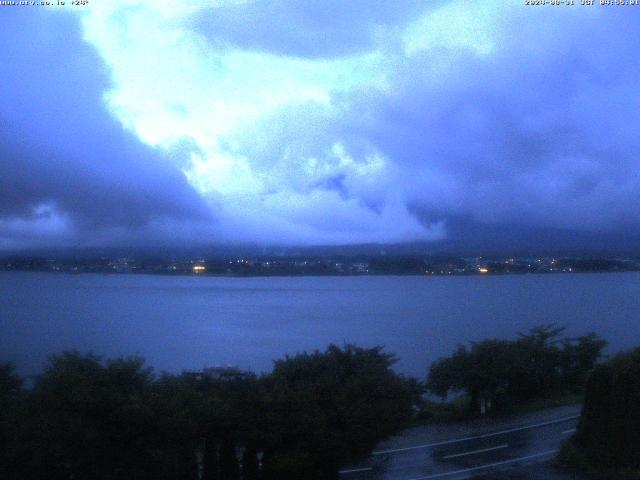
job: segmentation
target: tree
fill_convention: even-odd
[[[211,457],[216,454],[215,443],[206,432],[213,430],[212,424],[217,425],[214,415],[217,410],[214,399],[205,400],[196,380],[186,375],[175,375],[163,374],[152,386],[149,406],[152,413],[152,428],[155,434],[152,440],[152,447],[155,453],[154,467],[157,478],[162,480],[183,479],[196,479],[198,464],[197,452],[204,453],[203,459],[205,480],[217,479],[217,459]],[[211,473],[215,468],[215,474]]]
[[[236,455],[234,443],[229,436],[225,436],[222,441],[220,446],[219,455],[220,477],[223,480],[240,480],[240,466]]]
[[[640,468],[640,347],[628,353],[620,354],[605,364],[597,367],[590,376],[587,385],[583,410],[575,441],[577,445],[585,450],[588,459],[597,465],[608,467],[636,469]]]
[[[156,425],[160,462],[169,462],[161,470],[167,479],[182,476],[195,479],[197,463],[201,464],[203,480],[226,480],[237,479],[239,475],[239,464],[236,454],[236,446],[254,445],[263,434],[261,419],[261,394],[258,381],[255,375],[233,369],[206,369],[201,372],[184,373],[179,375],[163,374],[153,387],[154,392],[152,406]]]
[[[543,324],[534,328],[512,341],[494,339],[471,343],[470,349],[460,345],[451,356],[439,359],[430,366],[427,379],[427,386],[430,391],[445,398],[451,392],[464,392],[469,396],[471,409],[482,414],[495,405],[503,408],[557,392],[569,388],[579,389],[583,387],[586,376],[596,363],[606,342],[594,333],[575,339],[559,339],[565,329]]]
[[[11,403],[20,393],[23,382],[21,378],[16,374],[15,367],[12,363],[0,364],[0,413],[5,412]]]
[[[574,388],[579,388],[585,385],[588,375],[597,363],[601,356],[601,352],[608,343],[595,333],[592,332],[579,338],[563,340],[562,361],[563,382],[568,385]]]
[[[29,398],[27,435],[30,441],[30,461],[23,478],[41,479],[59,479],[80,478],[103,479],[127,478],[138,479],[150,478],[151,457],[147,445],[151,434],[149,413],[145,405],[149,386],[152,379],[150,370],[144,368],[142,358],[119,359],[103,363],[99,357],[71,352],[67,352],[50,358],[49,365],[37,380]]]
[[[267,396],[267,429],[265,463],[268,478],[289,479],[327,479],[335,477],[339,466],[369,452],[377,442],[408,425],[422,389],[417,382],[397,374],[390,368],[395,360],[393,356],[382,352],[381,346],[366,350],[349,344],[342,348],[332,345],[324,352],[306,353],[276,361],[273,373],[264,379]]]
[[[509,380],[514,363],[512,346],[507,341],[493,340],[486,340],[481,342],[473,343],[470,350],[461,345],[451,357],[441,359],[430,366],[427,387],[433,392],[445,398],[450,391],[465,391],[470,397],[472,409],[484,413],[498,397],[500,393],[504,393],[509,386]]]
[[[23,393],[22,388],[23,381],[17,374],[15,370],[15,366],[11,363],[0,364],[0,478],[11,478],[16,468],[24,459],[19,459],[20,446],[18,437],[21,413],[21,402]]]
[[[535,326],[527,334],[519,333],[519,339],[511,344],[512,350],[512,366],[511,377],[509,381],[509,398],[515,403],[522,403],[558,390],[562,387],[560,364],[562,354],[558,345],[562,341],[558,338],[564,331],[565,327],[558,327],[551,324]]]
[[[259,465],[256,448],[250,445],[244,450],[242,458],[242,476],[243,480],[257,480],[260,478]]]

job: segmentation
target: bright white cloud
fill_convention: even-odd
[[[217,234],[228,240],[331,243],[439,238],[444,232],[443,224],[426,225],[415,217],[415,209],[470,217],[483,222],[518,221],[524,211],[536,225],[577,227],[576,222],[594,227],[611,225],[611,220],[599,220],[610,206],[603,198],[620,180],[611,178],[586,193],[576,186],[590,183],[577,181],[568,165],[578,166],[583,177],[607,176],[606,158],[594,156],[593,144],[585,138],[575,138],[569,153],[550,128],[579,127],[598,110],[591,104],[595,88],[593,72],[601,49],[585,55],[577,53],[581,32],[591,31],[595,18],[617,24],[598,9],[526,9],[516,2],[474,1],[441,2],[417,9],[402,24],[386,24],[383,16],[369,15],[367,28],[358,27],[357,49],[339,49],[335,38],[324,56],[304,45],[313,55],[294,54],[282,44],[313,29],[314,40],[341,31],[335,28],[325,30],[302,14],[305,4],[291,0],[291,24],[273,24],[273,36],[283,32],[283,42],[265,42],[265,31],[242,47],[237,36],[194,28],[204,18],[218,15],[231,21],[249,7],[252,25],[273,21],[261,9],[269,4],[249,0],[202,2],[115,0],[95,3],[81,11],[84,37],[97,50],[111,73],[112,85],[104,97],[109,111],[142,141],[170,154],[176,146],[191,145],[187,162],[179,164],[191,184],[216,207]],[[628,183],[615,191],[629,201],[636,185]],[[591,211],[587,218],[575,213],[587,203]],[[572,196],[562,209],[551,205]],[[611,90],[629,92],[626,83]],[[542,127],[546,146],[536,137]],[[560,83],[547,83],[551,72]],[[628,139],[616,138],[615,149]],[[576,80],[574,91],[565,87]],[[622,71],[621,79],[634,77]],[[545,41],[553,34],[555,44]]]
[[[496,46],[497,39],[496,23],[505,12],[517,8],[515,2],[494,1],[484,2],[464,0],[445,4],[433,11],[428,12],[407,26],[403,36],[405,52],[409,57],[425,51],[444,49],[451,53],[461,50],[469,50],[479,55],[489,55]]]
[[[270,217],[288,241],[295,241],[295,231],[312,230],[303,236],[313,240],[313,232],[331,242],[330,226],[315,227],[307,221],[321,210],[325,216],[332,210],[349,210],[359,223],[368,222],[365,236],[349,237],[335,230],[341,241],[375,240],[400,236],[387,230],[413,230],[412,236],[430,236],[429,232],[404,210],[399,197],[394,205],[382,206],[388,213],[373,212],[357,198],[332,199],[330,205],[319,205],[320,194],[314,201],[301,202],[301,192],[313,190],[331,176],[344,176],[346,185],[355,192],[361,190],[360,181],[370,184],[383,174],[385,160],[374,151],[356,161],[337,137],[324,139],[327,143],[310,145],[307,151],[290,152],[275,160],[265,158],[270,152],[258,152],[250,159],[243,151],[254,139],[243,137],[244,131],[253,131],[256,136],[270,135],[268,120],[284,113],[295,115],[292,135],[306,135],[304,124],[308,116],[318,115],[327,122],[346,114],[344,100],[354,91],[386,88],[386,60],[380,52],[372,51],[335,59],[307,59],[264,52],[240,50],[222,40],[211,42],[189,27],[193,18],[205,9],[202,3],[190,3],[187,8],[174,2],[113,1],[98,3],[83,12],[82,22],[86,40],[95,46],[111,71],[113,86],[105,95],[105,101],[113,115],[144,142],[165,149],[186,138],[196,147],[184,172],[192,184],[203,194],[222,201],[222,212],[228,219],[263,222]],[[399,215],[396,228],[383,217],[393,212]],[[215,2],[207,13],[213,15],[225,2]],[[264,131],[256,132],[253,125],[261,121]],[[300,209],[310,209],[308,216],[300,213]]]

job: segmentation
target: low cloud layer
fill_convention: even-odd
[[[4,45],[28,36],[39,48],[0,49],[0,74],[5,92],[0,100],[0,246],[103,244],[128,242],[185,243],[334,244],[441,240],[459,231],[460,218],[472,225],[511,225],[515,228],[627,234],[640,232],[637,210],[640,194],[640,156],[634,128],[639,114],[640,26],[633,8],[578,7],[536,9],[497,1],[424,2],[405,0],[392,4],[368,1],[311,3],[295,0],[198,2],[114,0],[76,9],[4,9],[0,37]]]

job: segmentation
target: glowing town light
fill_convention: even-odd
[[[485,274],[489,272],[490,271],[486,268],[482,267],[483,268],[479,268],[479,272],[483,274]]]
[[[206,269],[207,268],[203,265],[194,265],[193,268],[193,272],[196,273],[203,273]]]

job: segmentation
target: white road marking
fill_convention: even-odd
[[[462,474],[495,467],[509,464],[550,455],[555,453],[559,450],[556,449],[513,459],[493,463],[470,468],[437,474],[426,476],[413,478],[409,480],[426,480],[433,479]]]
[[[576,428],[572,428],[572,429],[565,430],[560,433],[563,435],[565,435],[576,432]]]
[[[457,439],[439,442],[414,446],[402,448],[385,450],[372,452],[370,456],[375,456],[400,452],[422,449],[463,442],[473,440],[486,438],[524,430],[536,428],[561,423],[579,418],[581,415],[576,415],[554,420],[531,425],[504,430],[496,432],[473,436]]]
[[[481,453],[507,448],[510,445],[506,444],[505,444],[497,446],[488,448],[487,448],[461,453],[444,456],[441,458],[446,459],[451,459],[465,456],[470,455]]]
[[[362,467],[364,468],[359,468],[344,470],[338,471],[338,474],[344,474],[362,472],[366,471],[370,471],[374,468],[370,467]]]

